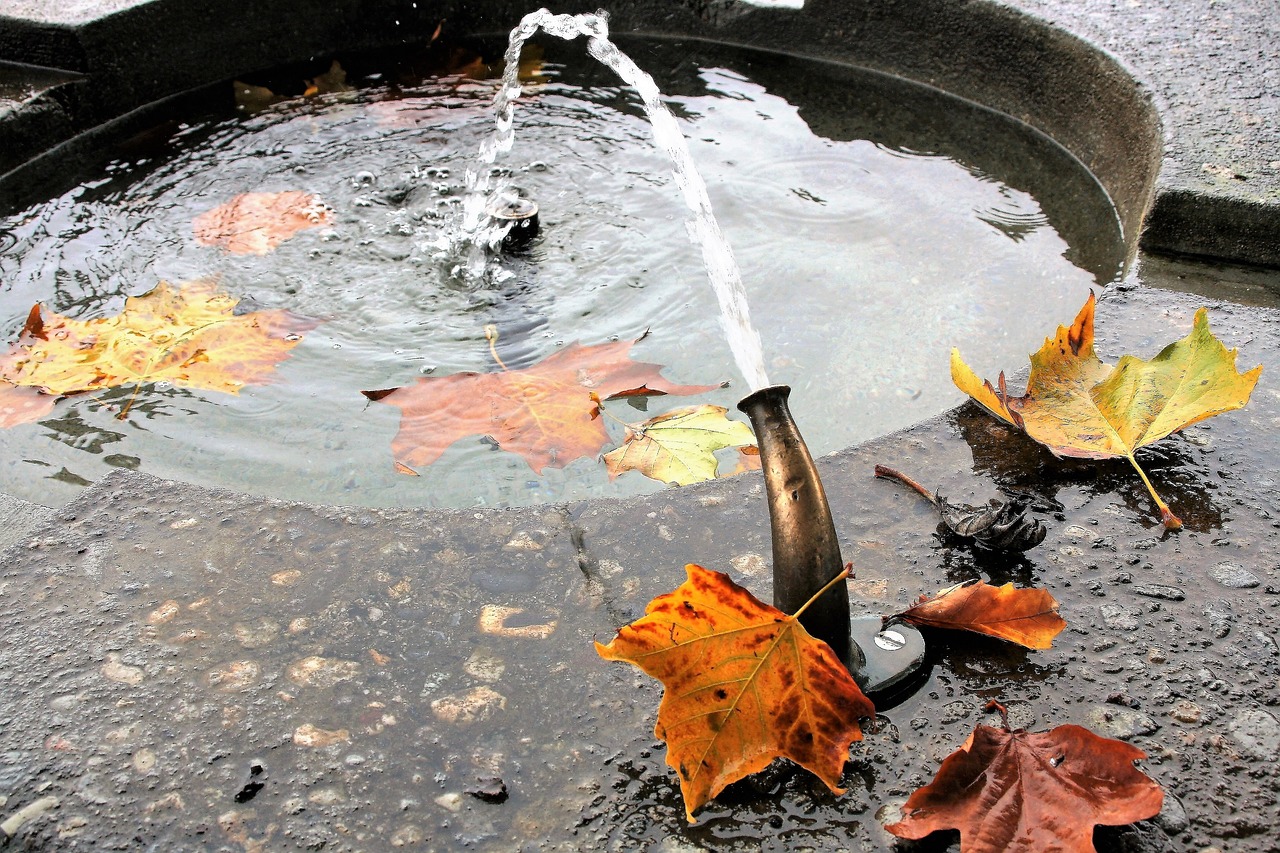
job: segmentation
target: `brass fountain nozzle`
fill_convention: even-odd
[[[737,408],[749,417],[757,439],[768,497],[772,537],[775,606],[789,614],[797,610],[844,568],[831,512],[817,470],[788,408],[790,386],[774,385],[757,390],[739,402]],[[829,644],[851,672],[859,672],[866,662],[861,648],[852,641],[848,587],[842,579],[803,613],[799,619],[809,633]]]

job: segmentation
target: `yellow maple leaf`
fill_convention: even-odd
[[[714,454],[716,450],[753,444],[755,437],[750,427],[745,423],[728,419],[726,407],[707,404],[677,409],[650,419],[639,425],[628,425],[627,435],[623,445],[605,454],[603,458],[613,479],[628,470],[636,470],[648,477],[662,482],[683,485],[715,479],[717,463]]]
[[[316,322],[279,309],[235,314],[236,299],[220,291],[211,280],[195,280],[175,288],[163,281],[146,294],[128,298],[121,314],[88,320],[71,319],[34,305],[16,343],[0,357],[0,390],[21,401],[31,388],[48,399],[120,386],[165,381],[185,387],[236,393],[247,383],[261,383]],[[36,415],[24,416],[20,409],[11,423],[0,419],[0,425],[7,426],[41,417],[49,407],[28,406]]]
[[[1026,392],[1021,398],[1008,396],[1002,371],[997,388],[976,376],[953,348],[950,365],[954,384],[998,417],[1019,428],[1058,455],[1097,459],[1126,457],[1139,474],[1160,510],[1162,520],[1169,529],[1181,528],[1181,522],[1157,493],[1134,457],[1136,450],[1203,419],[1245,406],[1262,371],[1261,364],[1243,375],[1236,370],[1237,350],[1229,350],[1210,332],[1206,308],[1196,311],[1192,332],[1166,347],[1149,362],[1126,354],[1114,368],[1100,361],[1094,351],[1093,325],[1096,300],[1092,292],[1071,327],[1061,327],[1031,358],[1031,371]]]
[[[874,716],[874,709],[830,647],[808,634],[795,615],[789,615],[763,603],[722,574],[689,563],[686,583],[649,603],[644,617],[622,628],[609,645],[595,644],[604,659],[630,662],[665,684],[655,734],[667,743],[667,764],[677,771],[689,821],[694,822],[693,813],[731,783],[763,769],[778,757],[786,757],[819,776],[835,794],[844,793],[838,784],[852,742],[861,739],[860,718]],[[845,569],[832,583],[848,576]]]

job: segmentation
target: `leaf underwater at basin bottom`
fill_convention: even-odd
[[[302,230],[330,225],[333,212],[316,196],[300,191],[285,191],[272,193],[244,193],[196,217],[192,222],[195,239],[199,245],[219,247],[231,254],[265,255]]]
[[[1033,649],[1049,649],[1052,641],[1067,625],[1058,614],[1058,603],[1047,590],[1036,588],[1015,588],[1011,582],[997,588],[980,581],[973,584],[957,585],[941,591],[933,597],[922,596],[919,602],[896,616],[914,625],[969,631],[995,637]]]
[[[1190,334],[1166,347],[1149,362],[1126,354],[1114,368],[1100,361],[1094,351],[1095,296],[1091,294],[1070,328],[1062,326],[1031,358],[1031,371],[1025,395],[1009,397],[1002,372],[997,387],[977,377],[954,348],[950,359],[954,384],[999,418],[1019,428],[1057,455],[1096,459],[1125,458],[1135,467],[1160,510],[1163,523],[1172,530],[1182,525],[1156,491],[1134,457],[1137,450],[1204,419],[1245,406],[1261,373],[1261,365],[1243,374],[1236,371],[1237,349],[1228,350],[1210,331],[1206,308],[1198,309]]]
[[[653,599],[642,618],[622,628],[609,645],[595,644],[604,659],[630,662],[665,685],[654,733],[667,743],[667,764],[677,772],[689,822],[696,822],[692,814],[729,784],[764,769],[777,757],[786,757],[816,774],[835,794],[844,793],[838,784],[852,742],[862,739],[859,718],[874,716],[874,709],[830,647],[810,636],[797,619],[759,601],[723,574],[690,563],[686,582],[672,592]]]
[[[597,416],[593,394],[602,399],[624,396],[703,393],[720,385],[687,386],[666,382],[660,375],[660,365],[632,361],[628,354],[634,342],[623,341],[594,345],[571,344],[527,368],[420,378],[414,384],[392,389],[361,392],[368,398],[401,408],[400,427],[391,445],[395,462],[409,469],[433,464],[453,442],[469,436],[491,436],[503,450],[520,454],[537,474],[547,467],[560,468],[583,456],[594,457],[610,440],[605,424]]]
[[[637,425],[628,425],[627,438],[622,446],[604,455],[604,459],[612,479],[629,470],[635,470],[652,479],[677,485],[686,485],[716,478],[717,461],[713,453],[721,449],[751,445],[756,439],[748,424],[726,418],[726,407],[707,404],[673,410]]]
[[[182,387],[237,393],[245,384],[262,383],[301,339],[301,332],[314,328],[317,322],[279,309],[235,314],[236,299],[220,291],[212,280],[197,280],[173,286],[163,281],[144,295],[128,297],[120,314],[80,321],[33,307],[17,341],[0,358],[0,425],[9,426],[46,415],[58,397],[122,386],[167,381]]]
[[[938,830],[958,829],[963,853],[1042,853],[1048,851],[1091,853],[1095,825],[1122,826],[1157,815],[1164,797],[1160,786],[1133,765],[1146,754],[1124,742],[1101,737],[1078,725],[1062,725],[1048,732],[1035,733],[978,725],[964,745],[945,759],[932,782],[914,792],[903,808],[903,820],[885,827],[891,834],[908,839],[920,839]]]

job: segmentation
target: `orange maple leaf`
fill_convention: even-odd
[[[932,782],[914,792],[903,808],[903,819],[885,828],[901,838],[920,839],[938,830],[959,829],[962,853],[1040,853],[1044,851],[1090,853],[1095,825],[1123,825],[1155,816],[1161,809],[1164,794],[1158,784],[1133,766],[1146,753],[1124,742],[1101,737],[1078,725],[1062,725],[1048,732],[1036,733],[1009,729],[1007,718],[1002,729],[979,724],[964,745],[945,759]],[[1005,714],[1005,708],[994,702],[988,706]]]
[[[333,213],[318,197],[301,191],[287,191],[272,193],[245,193],[196,217],[192,223],[197,244],[208,246],[217,246],[232,254],[265,255],[302,230],[329,225]]]
[[[686,582],[672,592],[652,600],[642,618],[622,628],[608,645],[595,644],[604,659],[630,662],[665,684],[655,734],[668,743],[667,764],[677,771],[689,821],[694,822],[693,813],[730,783],[763,769],[779,756],[788,758],[819,776],[835,794],[844,793],[838,784],[852,742],[862,739],[859,718],[874,716],[874,709],[830,647],[809,635],[797,618],[763,603],[722,574],[689,563]],[[833,582],[848,576],[845,570]]]
[[[633,342],[622,341],[595,345],[572,344],[530,367],[490,373],[465,373],[418,379],[414,385],[362,393],[370,399],[395,405],[402,410],[400,428],[391,445],[396,464],[409,468],[433,464],[456,440],[473,435],[489,435],[504,449],[522,455],[537,474],[547,467],[562,467],[577,458],[596,455],[609,441],[607,428],[597,416],[593,394],[605,400],[622,396],[702,393],[720,386],[670,385],[661,378],[659,365],[632,361],[628,355]]]
[[[1067,626],[1058,613],[1058,603],[1046,590],[1037,588],[1015,588],[1011,582],[997,588],[980,581],[976,583],[956,585],[943,590],[932,597],[922,596],[919,602],[894,617],[921,626],[965,630],[999,638],[1034,649],[1048,649],[1056,636]]]

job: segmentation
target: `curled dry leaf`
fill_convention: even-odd
[[[693,813],[730,783],[766,768],[776,757],[786,757],[819,776],[835,794],[851,742],[862,739],[859,718],[874,716],[874,709],[830,647],[808,634],[795,615],[789,615],[761,602],[723,574],[690,563],[685,584],[649,603],[644,617],[622,628],[608,645],[595,644],[604,659],[630,662],[665,684],[655,734],[667,743],[667,764],[677,771],[689,821],[694,822]]]
[[[923,596],[918,603],[894,617],[919,626],[964,630],[999,638],[1033,649],[1049,649],[1054,638],[1065,628],[1066,623],[1058,614],[1058,602],[1045,590],[1036,588],[1020,589],[1009,583],[996,587],[980,582],[957,585],[943,590],[933,597]]]
[[[1197,310],[1191,334],[1169,345],[1148,362],[1126,354],[1114,368],[1100,361],[1094,351],[1095,298],[1092,293],[1070,327],[1062,326],[1031,358],[1031,373],[1024,396],[1010,397],[1002,372],[997,387],[977,377],[954,348],[950,359],[954,384],[999,418],[1019,428],[1058,455],[1098,459],[1124,457],[1135,467],[1156,503],[1166,528],[1178,529],[1182,523],[1159,496],[1134,457],[1137,450],[1201,420],[1246,405],[1260,375],[1261,365],[1242,375],[1236,370],[1237,350],[1228,350],[1210,331],[1205,308]]]
[[[914,792],[903,808],[903,820],[885,827],[892,834],[909,839],[921,839],[937,830],[956,829],[960,831],[961,853],[1040,853],[1044,851],[1091,853],[1095,825],[1124,825],[1159,814],[1164,796],[1160,786],[1133,765],[1146,754],[1125,742],[1103,738],[1078,725],[1063,725],[1042,734],[1010,729],[1006,720],[1002,729],[979,724],[962,747],[945,759],[932,782]],[[991,703],[1003,713],[1004,707]]]
[[[196,241],[201,245],[219,247],[232,254],[264,255],[272,251],[286,240],[303,230],[330,225],[333,212],[316,196],[300,191],[286,191],[271,193],[245,193],[196,217],[192,224]]]
[[[419,378],[415,384],[398,388],[362,392],[367,398],[396,406],[402,410],[400,428],[391,445],[395,463],[409,470],[434,463],[453,442],[468,436],[491,436],[502,449],[522,455],[537,474],[547,467],[563,467],[576,458],[597,455],[610,440],[605,426],[597,416],[593,394],[604,399],[643,392],[650,395],[700,393],[720,386],[679,386],[662,380],[659,365],[632,361],[628,354],[633,342],[622,341],[595,345],[572,344],[526,369],[505,369],[492,373],[467,373]]]
[[[919,483],[901,472],[883,465],[875,465],[875,475],[882,478],[895,479],[910,487],[932,503],[939,512],[945,526],[959,537],[973,540],[979,546],[998,551],[1021,552],[1040,544],[1048,533],[1041,521],[1028,514],[1031,507],[1031,499],[1025,496],[1018,496],[1006,501],[992,499],[986,507],[975,507],[964,504],[953,504],[938,494],[932,494]]]

